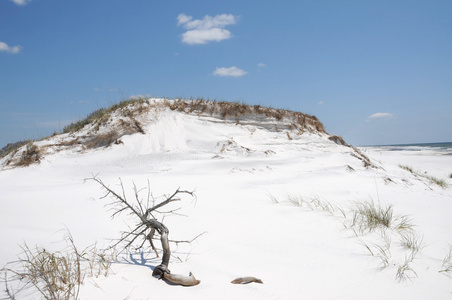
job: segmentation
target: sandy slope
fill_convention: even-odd
[[[102,191],[96,183],[83,180],[95,173],[106,183],[119,190],[119,177],[123,181],[130,198],[134,182],[138,187],[146,187],[148,179],[154,196],[169,194],[179,188],[196,191],[196,201],[187,196],[180,203],[184,216],[172,216],[164,219],[173,240],[188,240],[203,232],[208,232],[189,245],[184,243],[174,248],[170,268],[173,273],[187,274],[190,270],[202,282],[199,286],[187,288],[169,285],[152,277],[152,268],[160,263],[150,252],[126,254],[113,267],[114,274],[107,277],[87,278],[81,290],[81,299],[149,299],[157,297],[172,299],[349,299],[448,299],[452,296],[451,279],[439,271],[452,237],[452,190],[433,185],[427,180],[399,168],[398,164],[409,165],[444,179],[451,171],[452,156],[440,156],[434,153],[419,153],[415,156],[408,153],[364,150],[380,168],[364,168],[362,161],[353,156],[353,149],[335,144],[325,135],[309,133],[288,136],[286,132],[254,123],[243,125],[169,111],[164,111],[153,121],[145,125],[145,134],[124,135],[122,144],[83,153],[64,151],[49,155],[39,164],[0,172],[1,205],[0,264],[13,260],[20,251],[17,245],[24,242],[57,249],[66,227],[70,230],[80,248],[96,242],[105,246],[126,226],[121,218],[112,219],[104,206],[109,200],[100,198]],[[350,227],[353,215],[350,210],[354,201],[372,201],[376,203],[393,204],[395,214],[409,215],[417,236],[423,237],[424,247],[411,263],[402,281],[395,280],[397,272],[410,252],[400,246],[400,234],[394,229],[356,235]],[[329,212],[293,205],[288,196],[309,202],[318,199],[339,209]],[[383,236],[390,241],[387,249],[389,265],[382,269],[382,259],[371,255],[362,243],[371,247],[385,244]],[[245,275],[260,277],[265,284],[231,285],[230,280]]]

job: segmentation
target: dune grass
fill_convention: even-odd
[[[288,202],[295,206],[309,209],[309,210],[326,212],[332,215],[334,215],[339,212],[346,219],[346,214],[344,210],[339,206],[333,204],[328,201],[320,198],[319,196],[306,197],[289,195],[288,198]],[[280,203],[273,197],[272,195],[272,201],[276,203]]]
[[[427,179],[431,183],[443,188],[447,188],[449,186],[448,185],[445,180],[436,178],[436,177],[423,173],[416,171],[411,167],[410,166],[402,165],[398,164],[400,168],[409,172],[417,176]],[[452,174],[450,175],[451,177],[452,175]]]
[[[13,143],[11,143],[1,149],[0,150],[0,158],[2,158],[13,152],[18,150],[21,147],[33,141],[31,140],[24,140]]]
[[[449,276],[452,276],[452,245],[449,245],[448,249],[442,263],[442,267],[440,271],[438,272],[443,273]]]
[[[395,215],[393,205],[382,205],[373,201],[359,201],[353,202],[347,212],[342,208],[318,197],[305,197],[293,196],[288,196],[288,202],[297,207],[304,208],[315,211],[327,212],[335,216],[344,218],[344,226],[354,232],[359,244],[365,248],[370,256],[377,259],[379,263],[378,271],[389,269],[394,271],[395,279],[400,282],[419,277],[413,267],[413,263],[424,246],[423,237],[419,236],[414,230],[414,225],[409,217],[405,215]],[[452,272],[452,264],[450,263],[452,255],[452,246],[450,252],[444,260],[442,273]],[[276,197],[270,195],[271,201],[276,204],[282,203]],[[393,244],[393,240],[399,241]],[[351,212],[352,218],[349,217]]]
[[[263,115],[280,121],[284,118],[288,118],[293,120],[292,127],[302,131],[305,130],[326,133],[323,124],[314,116],[288,110],[265,107],[258,105],[248,105],[243,103],[220,101],[221,102],[207,100],[200,98],[193,100],[178,99],[174,100],[163,99],[163,101],[151,104],[150,99],[138,98],[131,98],[133,99],[124,100],[107,108],[101,108],[89,114],[86,118],[68,125],[63,129],[63,133],[71,133],[79,131],[86,125],[93,124],[101,126],[105,124],[111,116],[112,113],[121,110],[123,114],[131,116],[137,112],[141,112],[143,108],[151,106],[158,107],[167,107],[174,111],[197,114],[217,115],[223,119],[236,118],[254,115]]]
[[[383,206],[377,205],[373,202],[355,202],[352,209],[353,215],[352,226],[358,229],[361,233],[366,231],[370,232],[374,231],[377,227],[383,227],[390,228],[394,220],[393,209],[392,205]]]
[[[94,111],[87,116],[83,119],[68,125],[63,128],[63,133],[71,133],[79,131],[87,125],[91,124],[95,124],[99,126],[105,125],[111,116],[114,111],[122,110],[122,115],[129,116],[136,111],[131,111],[127,108],[131,105],[137,105],[137,112],[141,112],[144,103],[149,103],[146,99],[142,98],[132,98],[127,100],[123,100],[118,103],[111,106],[107,108],[101,108]]]
[[[0,271],[3,276],[4,289],[9,299],[18,299],[30,293],[30,288],[41,295],[44,299],[55,300],[78,299],[79,290],[86,276],[96,277],[101,276],[108,276],[111,264],[116,258],[116,254],[112,252],[108,253],[93,246],[80,251],[76,246],[69,231],[64,238],[67,244],[67,248],[57,251],[50,251],[42,247],[30,248],[27,244],[21,245],[22,252],[19,256],[19,260],[9,264]]]

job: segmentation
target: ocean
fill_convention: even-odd
[[[439,143],[429,143],[407,144],[402,144],[386,145],[370,146],[367,148],[378,148],[383,149],[389,151],[431,151],[446,155],[452,155],[452,142],[443,142]],[[368,147],[363,147],[366,148]]]

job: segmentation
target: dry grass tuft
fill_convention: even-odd
[[[90,137],[86,139],[83,143],[86,149],[94,149],[102,147],[107,147],[118,141],[118,135],[115,131],[111,131],[104,134],[97,134]]]
[[[387,205],[386,207],[378,206],[377,207],[373,201],[371,202],[355,202],[353,210],[353,217],[352,226],[357,228],[361,232],[370,232],[374,231],[377,227],[383,227],[390,228],[394,219],[393,216],[393,209],[392,205]]]
[[[452,276],[452,245],[449,245],[448,249],[442,263],[442,269],[438,272],[445,274],[449,276]]]
[[[6,293],[9,299],[15,299],[19,296],[26,296],[26,293],[30,293],[30,288],[34,291],[39,293],[45,299],[55,300],[78,299],[80,285],[83,284],[85,276],[97,277],[101,275],[106,276],[108,275],[112,261],[116,260],[116,255],[103,252],[94,247],[87,248],[82,251],[78,250],[70,233],[65,237],[68,247],[60,251],[53,252],[41,247],[31,248],[26,245],[22,246],[22,253],[18,261],[10,263],[4,268],[0,270],[2,274]]]
[[[19,148],[33,141],[29,140],[22,140],[24,141],[19,141],[14,143],[10,143],[6,146],[1,149],[0,150],[0,158],[2,158],[6,156],[11,153],[18,151]]]
[[[404,165],[400,165],[399,163],[399,167],[402,169],[407,171],[416,176],[421,177],[427,179],[430,183],[440,186],[438,187],[446,188],[449,186],[446,182],[445,180],[436,178],[436,177],[429,175],[427,175],[425,171],[425,173],[418,172],[416,171],[411,167]]]
[[[108,121],[111,117],[112,113],[119,111],[121,116],[128,117],[132,117],[143,112],[147,111],[147,107],[143,104],[149,104],[149,101],[143,98],[132,98],[134,99],[124,100],[107,108],[101,108],[95,111],[90,114],[85,118],[77,122],[71,124],[63,128],[63,133],[73,133],[79,131],[87,125],[93,125],[97,130],[101,126],[106,125]]]
[[[40,152],[38,146],[32,142],[27,144],[26,148],[22,153],[20,161],[18,163],[19,166],[28,166],[33,163],[37,163],[40,162],[41,157]]]
[[[6,162],[6,166],[17,167],[26,167],[30,165],[35,163],[39,163],[42,157],[41,149],[31,141],[26,144],[26,145],[24,150],[19,154],[17,154],[21,148],[18,148],[11,152],[11,156]]]
[[[339,145],[345,146],[349,146],[348,145],[342,137],[337,135],[333,135],[328,138],[328,139],[334,142]]]

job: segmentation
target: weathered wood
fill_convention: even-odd
[[[201,283],[191,274],[187,276],[172,274],[168,268],[171,255],[168,238],[169,230],[163,223],[158,221],[151,213],[162,207],[172,202],[181,200],[175,196],[179,194],[188,194],[193,196],[192,192],[177,190],[163,201],[151,207],[143,207],[138,197],[138,190],[134,184],[134,189],[137,205],[134,205],[127,200],[123,184],[121,181],[122,196],[117,193],[104,184],[98,177],[94,176],[90,179],[100,184],[106,191],[106,196],[111,195],[116,199],[112,204],[115,211],[112,216],[114,216],[122,212],[127,211],[139,218],[140,222],[136,228],[124,234],[122,238],[113,246],[115,246],[122,242],[127,243],[126,247],[129,247],[139,236],[144,236],[144,240],[140,247],[141,248],[147,239],[150,243],[151,247],[155,252],[158,258],[158,254],[152,241],[156,231],[159,233],[163,252],[161,264],[154,268],[152,275],[169,281],[176,284],[180,284],[186,286],[192,286]],[[146,234],[147,230],[150,232]]]
[[[165,273],[163,278],[175,284],[179,284],[185,286],[193,286],[198,285],[201,281],[196,279],[192,273],[190,272],[188,276],[180,275],[177,274]]]
[[[235,279],[230,283],[237,284],[246,284],[254,282],[263,284],[262,280],[252,276],[247,276],[245,277],[240,277]]]

